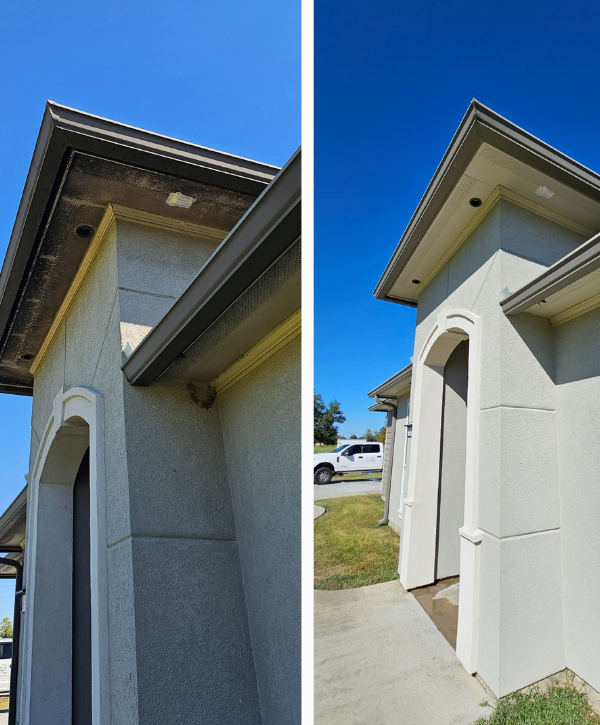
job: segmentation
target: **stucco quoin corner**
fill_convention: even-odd
[[[481,318],[468,310],[447,308],[440,312],[434,325],[423,346],[413,371],[414,419],[412,450],[413,458],[409,473],[407,497],[404,502],[404,518],[399,570],[401,583],[408,589],[433,584],[435,577],[436,540],[441,432],[440,422],[442,413],[444,382],[444,365],[460,341],[469,340],[464,524],[461,528],[459,613],[456,652],[459,659],[471,674],[477,671],[476,657],[479,596],[479,566],[481,534],[477,526],[480,388],[481,366]]]
[[[109,722],[108,633],[104,445],[104,412],[102,395],[93,389],[85,387],[63,387],[54,399],[51,414],[44,431],[30,480],[30,523],[26,546],[27,567],[24,658],[25,662],[21,704],[24,723],[36,722],[45,707],[52,708],[44,714],[45,722],[52,725],[70,721],[70,697],[66,697],[71,686],[71,619],[64,614],[70,611],[70,580],[72,576],[72,546],[68,527],[72,525],[72,487],[81,461],[89,446],[90,464],[90,554],[92,677],[92,724],[99,725]],[[60,560],[61,576],[47,575],[49,562],[38,560],[38,553],[45,555],[45,547],[38,548],[40,538],[47,544],[56,539],[51,555]],[[32,681],[38,681],[40,668],[51,672],[55,690],[49,697],[42,697],[32,689]],[[64,652],[46,646],[43,632],[65,639]],[[51,611],[49,601],[66,605]]]

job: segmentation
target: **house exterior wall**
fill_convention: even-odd
[[[401,505],[400,499],[405,443],[407,433],[406,430],[409,394],[398,397],[396,402],[397,408],[395,417],[391,413],[392,423],[395,427],[395,433],[393,441],[393,460],[390,467],[390,450],[388,446],[388,439],[386,430],[386,446],[384,464],[384,476],[386,473],[386,465],[388,467],[390,478],[390,496],[389,519],[388,526],[400,534],[402,521],[400,513]]]
[[[229,484],[232,498],[236,535],[238,542],[262,716],[263,725],[297,725],[300,721],[300,663],[299,658],[301,629],[300,548],[301,542],[300,517],[301,501],[299,479],[301,460],[301,408],[300,399],[301,347],[299,337],[286,346],[218,398]]]
[[[556,355],[557,441],[560,490],[562,550],[562,564],[564,588],[565,640],[567,666],[595,689],[600,691],[600,662],[597,655],[600,644],[600,625],[595,614],[600,593],[600,581],[597,575],[600,565],[600,535],[598,528],[600,501],[598,483],[600,479],[600,442],[598,436],[600,425],[600,344],[598,333],[600,321],[600,308],[554,328]]]
[[[56,393],[63,387],[88,386],[103,394],[105,415],[106,516],[107,544],[111,724],[168,722],[176,711],[182,721],[261,723],[261,719],[242,573],[218,406],[203,408],[201,388],[197,395],[180,381],[159,381],[146,389],[129,386],[121,371],[125,345],[135,346],[171,305],[215,248],[197,239],[119,220],[107,239],[35,378],[32,419],[32,463]]]
[[[483,531],[481,550],[477,672],[499,697],[565,668],[560,551],[560,521],[557,468],[553,333],[548,320],[527,315],[506,319],[499,305],[503,289],[514,291],[584,241],[578,233],[501,199],[419,296],[414,356],[415,363],[440,314],[447,308],[468,310],[481,318],[480,414],[478,527]]]

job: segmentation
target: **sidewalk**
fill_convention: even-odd
[[[488,697],[481,685],[463,669],[452,648],[415,599],[396,581],[357,589],[337,591],[315,591],[315,725],[463,725],[471,725],[479,717],[490,712],[478,704]]]

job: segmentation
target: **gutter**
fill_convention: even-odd
[[[301,151],[299,148],[280,172],[254,203],[209,259],[197,276],[160,321],[134,351],[122,367],[128,381],[133,385],[147,386],[157,379],[169,366],[178,355],[182,353],[283,253],[296,241],[301,233]]]
[[[600,234],[597,234],[550,267],[533,280],[500,302],[501,308],[506,315],[516,315],[528,309],[600,268]]]
[[[382,519],[378,521],[378,526],[386,525],[389,520],[391,482],[391,478],[395,441],[397,406],[389,401],[382,401],[379,397],[375,396],[378,404],[393,412],[393,431],[390,442],[389,465],[389,475],[385,495],[384,514]]]

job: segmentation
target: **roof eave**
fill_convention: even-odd
[[[473,100],[405,231],[373,293],[376,298],[393,302],[416,304],[416,300],[401,300],[390,296],[389,293],[399,275],[409,261],[424,235],[477,151],[480,145],[485,142],[532,165],[580,192],[600,201],[600,176],[509,121],[477,101]]]
[[[196,277],[160,321],[133,352],[122,368],[131,385],[149,385],[165,371],[177,356],[186,350],[300,235],[301,213],[301,153],[299,148],[274,180],[254,203],[209,259]]]

